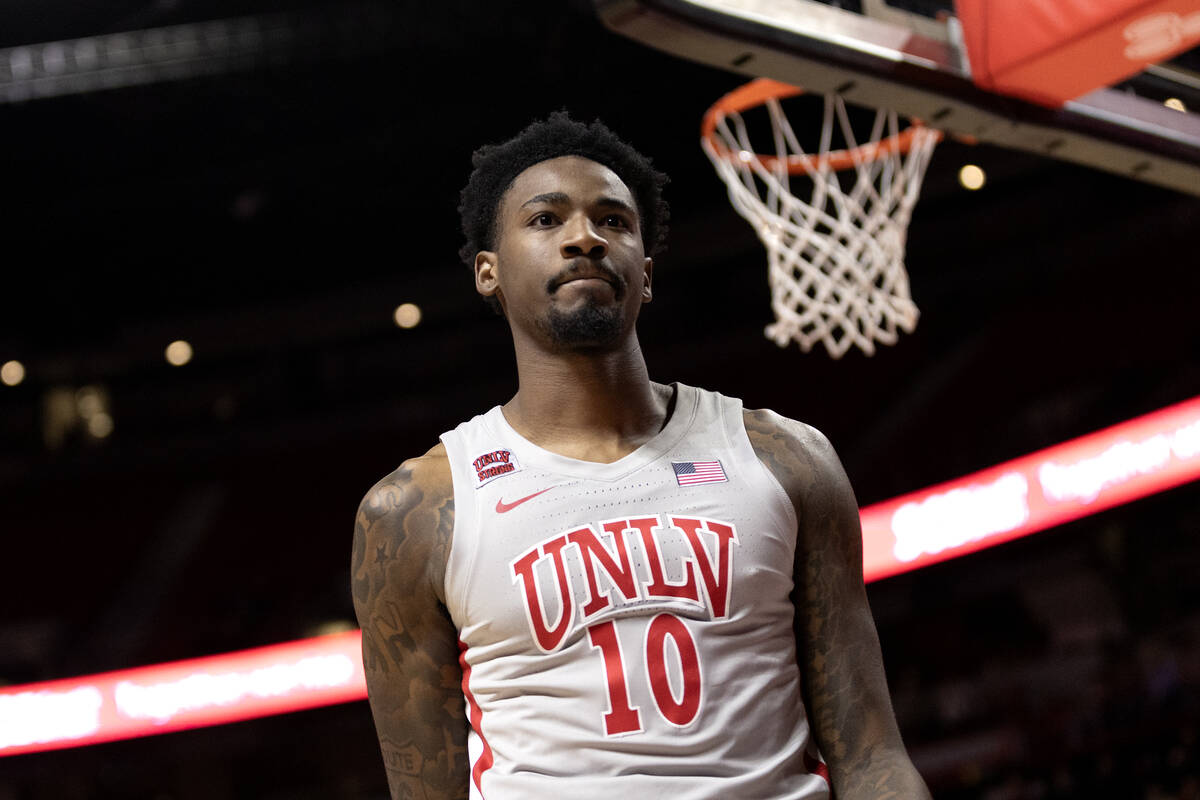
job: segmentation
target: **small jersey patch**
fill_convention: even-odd
[[[675,462],[671,463],[678,485],[683,486],[711,483],[724,482],[728,479],[719,460],[699,461]]]
[[[475,487],[477,489],[496,479],[520,470],[521,468],[514,454],[509,449],[499,449],[484,453],[473,459],[472,464],[477,479]]]

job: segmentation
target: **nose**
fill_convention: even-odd
[[[560,252],[564,258],[572,258],[583,256],[595,259],[603,258],[607,254],[608,244],[593,225],[586,215],[578,214],[569,219],[564,227],[563,237],[560,246]]]

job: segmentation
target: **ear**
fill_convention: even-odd
[[[653,269],[653,259],[647,256],[644,260],[644,280],[642,290],[642,303],[649,303],[652,299],[652,289],[651,289]]]
[[[491,251],[481,251],[476,254],[474,266],[476,292],[484,296],[494,296],[499,290],[499,284],[497,274],[498,257],[496,253]]]

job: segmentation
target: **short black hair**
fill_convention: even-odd
[[[458,252],[463,262],[472,268],[477,252],[494,249],[497,234],[496,219],[501,198],[519,174],[533,165],[555,158],[574,155],[590,159],[611,169],[630,190],[636,201],[644,249],[653,258],[665,248],[669,210],[661,195],[669,177],[655,169],[649,159],[620,138],[599,120],[586,124],[573,120],[566,111],[556,111],[544,120],[535,121],[514,137],[502,143],[482,146],[472,154],[473,171],[461,193],[459,210],[465,242]],[[489,305],[498,310],[498,300],[488,296]]]

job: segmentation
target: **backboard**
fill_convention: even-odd
[[[1200,113],[1165,106],[1166,97],[1179,98],[1185,108],[1200,109],[1200,73],[1179,64],[1161,64],[1116,88],[1098,89],[1055,110],[979,89],[972,82],[950,0],[904,0],[907,9],[888,5],[882,0],[861,0],[854,11],[814,0],[593,0],[600,19],[609,29],[669,54],[748,75],[769,77],[821,93],[836,93],[856,105],[893,109],[904,115],[919,118],[951,134],[1082,164],[1200,197]]]

